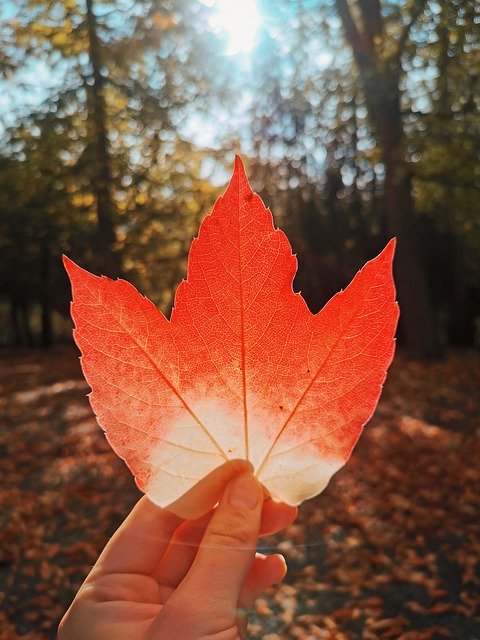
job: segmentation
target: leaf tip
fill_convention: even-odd
[[[64,254],[62,256],[62,261],[65,269],[71,281],[78,275],[83,274],[93,275],[88,272],[78,265]]]
[[[390,239],[390,240],[387,244],[382,253],[385,257],[386,258],[391,260],[392,262],[395,253],[397,241],[397,240],[396,236]]]
[[[238,154],[235,154],[234,165],[234,169],[233,173],[234,175],[238,175],[242,174],[246,177],[245,169],[244,164],[241,158]]]
[[[219,199],[219,201],[228,202],[228,203],[237,201],[239,199],[243,201],[252,199],[255,196],[248,180],[243,162],[239,156],[235,155],[234,167],[232,175],[224,194]],[[212,211],[212,215],[216,212],[216,207],[215,205]],[[201,233],[201,228],[199,234]]]
[[[238,183],[240,185],[246,185],[249,191],[252,191],[247,177],[245,167],[243,162],[239,155],[235,154],[234,167],[232,176],[230,184],[234,183]]]
[[[78,278],[84,270],[80,267],[72,260],[67,256],[63,253],[62,258],[63,265],[66,271],[70,281],[73,285],[74,281],[78,280]]]
[[[62,262],[67,272],[68,273],[69,273],[71,269],[77,266],[66,254],[62,254]]]
[[[386,271],[391,273],[393,279],[393,274],[392,270],[396,247],[396,237],[393,237],[378,255],[367,262],[360,270],[361,273],[366,267],[367,271],[374,269],[379,269],[382,271]]]

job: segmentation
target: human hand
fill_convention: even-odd
[[[281,555],[265,556],[255,553],[258,536],[277,532],[292,522],[296,516],[296,508],[264,499],[262,487],[250,472],[243,471],[227,485],[217,508],[198,520],[186,521],[142,498],[109,542],[82,586],[60,624],[58,640],[216,640],[238,640],[246,637],[246,612],[261,591],[283,578],[287,569]]]

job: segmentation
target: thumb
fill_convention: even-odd
[[[214,513],[207,528],[194,561],[179,590],[185,597],[189,596],[197,604],[204,615],[212,618],[229,617],[236,618],[239,595],[254,558],[259,534],[263,501],[263,493],[262,486],[250,472],[244,472],[235,477],[228,485],[217,508]]]

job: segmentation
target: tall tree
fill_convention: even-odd
[[[357,86],[357,78],[339,35],[337,21],[331,11],[312,13],[311,3],[305,3],[304,7],[286,2],[275,6],[269,19],[256,56],[252,82],[256,88],[252,120],[253,144],[258,160],[253,174],[266,199],[273,199],[279,223],[287,229],[299,258],[299,270],[296,281],[313,309],[318,309],[340,288],[346,285],[360,265],[381,249],[386,239],[377,204],[376,186],[381,179],[374,167],[380,160],[373,144],[362,93]]]
[[[412,170],[408,160],[407,139],[404,129],[402,110],[402,83],[403,77],[402,58],[409,36],[426,4],[426,0],[414,0],[408,6],[409,11],[403,20],[401,12],[393,18],[396,25],[395,37],[389,34],[386,27],[385,9],[379,0],[356,0],[350,4],[347,0],[335,0],[335,5],[359,71],[372,127],[381,147],[381,155],[385,170],[385,206],[390,230],[398,239],[398,249],[395,263],[399,299],[402,312],[402,324],[407,345],[417,355],[434,355],[438,353],[439,343],[431,297],[420,256],[418,241],[418,229],[414,215],[414,202],[412,190]]]
[[[476,317],[480,312],[480,295],[478,253],[480,249],[480,176],[478,172],[478,159],[480,155],[480,50],[480,5],[473,0],[441,0],[428,5],[416,35],[416,46],[410,45],[407,49],[404,61],[407,74],[418,77],[418,68],[436,71],[433,81],[426,75],[423,83],[413,93],[421,98],[412,101],[413,107],[407,115],[406,125],[409,130],[409,142],[415,161],[414,189],[417,211],[421,212],[423,225],[439,237],[438,246],[429,241],[430,260],[435,266],[434,292],[445,339],[454,344],[470,345],[474,342]]]
[[[51,111],[68,115],[74,112],[84,115],[79,121],[76,159],[78,170],[88,175],[97,224],[94,267],[110,275],[118,275],[122,269],[117,232],[123,222],[117,196],[122,189],[122,180],[125,175],[148,170],[148,165],[155,165],[157,158],[175,139],[175,129],[192,109],[223,89],[218,74],[219,44],[213,34],[206,35],[208,28],[208,7],[187,0],[160,2],[154,0],[19,0],[22,10],[14,26],[17,47],[27,61],[33,58],[46,61],[63,81],[56,99],[52,96],[45,106]],[[209,66],[203,65],[203,58],[209,59]]]
[[[105,89],[105,79],[102,73],[102,58],[101,45],[98,32],[97,18],[94,11],[94,0],[85,0],[85,13],[86,29],[91,70],[91,81],[87,87],[87,95],[89,118],[91,125],[95,162],[93,177],[93,185],[95,193],[98,223],[97,246],[98,255],[103,256],[104,268],[105,272],[112,276],[120,276],[122,271],[121,259],[115,248],[116,235],[115,230],[115,206],[112,196],[112,176],[109,151],[107,127]]]
[[[205,156],[186,140],[182,140],[181,122],[224,90],[222,76],[218,74],[219,44],[208,30],[208,7],[186,0],[159,3],[155,0],[19,0],[18,12],[7,25],[10,36],[7,48],[9,59],[35,71],[48,66],[56,80],[50,94],[45,86],[45,101],[32,112],[17,108],[17,124],[7,129],[1,156],[0,197],[1,256],[0,298],[12,307],[10,336],[25,343],[32,316],[42,321],[38,339],[46,345],[52,339],[52,311],[67,308],[68,291],[63,285],[60,257],[63,251],[93,269],[115,277],[121,271],[167,308],[171,301],[173,285],[181,278],[186,240],[196,232],[200,205],[210,203],[215,194],[202,167]],[[199,202],[192,204],[195,190]]]

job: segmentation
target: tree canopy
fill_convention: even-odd
[[[20,0],[1,11],[0,120],[3,143],[0,152],[0,323],[2,344],[50,344],[61,336],[70,296],[59,258],[65,252],[86,267],[108,275],[127,277],[167,311],[183,274],[190,241],[227,177],[233,150],[242,153],[250,167],[251,179],[273,210],[277,223],[287,229],[301,264],[296,284],[315,311],[394,235],[398,237],[396,273],[402,316],[400,337],[416,355],[436,355],[445,344],[473,345],[478,339],[480,308],[480,204],[479,143],[480,9],[475,0],[413,0],[405,3],[376,0],[307,0],[258,3],[260,22],[253,50],[228,54],[228,37],[212,19],[218,9],[214,2],[136,0]]]

